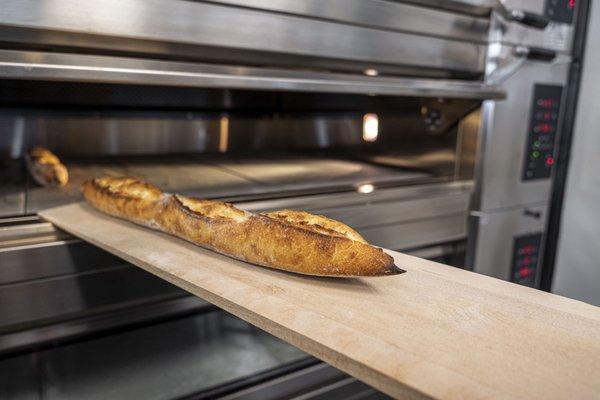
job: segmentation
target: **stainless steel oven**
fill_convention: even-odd
[[[496,11],[509,12],[500,3],[480,1],[420,2],[371,0],[269,1],[106,0],[82,3],[69,0],[7,1],[0,10],[0,202],[0,355],[0,376],[9,377],[5,392],[15,398],[143,397],[148,398],[349,398],[384,398],[380,393],[208,304],[108,254],[61,231],[35,216],[38,210],[82,199],[78,187],[87,179],[101,175],[131,175],[148,180],[167,190],[226,200],[253,212],[290,207],[323,214],[350,224],[374,244],[464,267],[472,195],[476,192],[479,139],[492,100],[504,97],[504,90],[486,80],[491,17]],[[37,144],[57,153],[70,172],[70,182],[63,188],[41,188],[28,176],[22,156]],[[525,23],[540,22],[529,14]]]
[[[565,113],[574,26],[577,22],[576,1],[506,1],[507,6],[514,5],[531,12],[546,16],[548,23],[544,29],[530,29],[506,20],[498,13],[492,13],[486,80],[500,85],[506,92],[506,102],[486,101],[482,108],[483,125],[475,177],[475,188],[471,216],[468,251],[468,266],[475,271],[528,286],[539,287],[540,283],[548,210],[555,164],[560,150],[558,146]]]

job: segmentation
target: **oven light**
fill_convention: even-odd
[[[377,114],[365,114],[363,117],[363,130],[362,137],[364,141],[369,142],[373,142],[377,140],[378,136],[378,126],[379,126]]]
[[[374,186],[371,184],[363,184],[357,187],[357,191],[360,193],[366,194],[371,193],[374,191]]]
[[[229,118],[225,116],[220,118],[219,125],[219,152],[226,153],[228,149],[229,139]]]
[[[378,70],[377,69],[369,68],[363,71],[364,74],[368,76],[378,76],[379,74]]]

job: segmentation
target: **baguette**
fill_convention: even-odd
[[[401,272],[394,264],[393,258],[379,249],[368,244],[356,231],[337,221],[300,211],[283,210],[261,214],[255,214],[239,209],[228,203],[165,193],[151,184],[127,177],[117,178],[105,177],[85,182],[83,188],[84,196],[94,207],[108,214],[168,233],[201,246],[237,259],[267,267],[303,274],[323,276],[373,276],[394,274]]]
[[[35,147],[28,151],[25,157],[26,164],[29,171],[34,180],[40,185],[46,187],[61,187],[67,184],[69,177],[67,168],[61,162],[57,156],[47,149],[42,147]]]

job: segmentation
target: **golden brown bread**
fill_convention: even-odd
[[[58,157],[48,150],[42,147],[35,147],[28,151],[25,157],[26,163],[30,173],[36,182],[40,185],[45,187],[50,186],[63,186],[67,184],[69,178],[67,169],[64,164],[62,164]]]
[[[83,187],[84,197],[95,207],[109,214],[166,232],[201,246],[238,259],[264,266],[298,273],[325,276],[372,276],[394,274],[400,271],[394,264],[392,258],[381,250],[370,245],[353,229],[337,221],[300,211],[283,210],[262,214],[254,214],[237,208],[230,204],[217,201],[206,200],[165,193],[153,185],[131,178],[117,178],[105,177],[86,182]]]

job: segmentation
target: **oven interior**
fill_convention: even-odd
[[[132,386],[129,393],[146,396],[163,389],[172,397],[216,398],[269,398],[267,393],[315,392],[314,397],[327,386],[328,393],[344,398],[345,394],[358,393],[365,398],[385,398],[382,394],[327,365],[159,279],[61,231],[35,216],[42,209],[81,200],[80,187],[85,180],[104,175],[139,177],[175,193],[225,200],[255,212],[281,208],[298,208],[327,215],[353,225],[373,244],[413,252],[417,255],[460,266],[463,261],[466,217],[476,147],[480,100],[449,98],[254,91],[104,84],[9,80],[0,85],[0,149],[3,166],[0,205],[1,302],[4,316],[0,329],[0,352],[11,359],[1,366],[3,376],[16,375],[11,391],[20,392],[32,378],[48,397],[76,398],[92,387],[105,389],[112,384],[120,395],[129,382],[118,378],[119,371],[132,370],[141,375],[158,377],[150,385]],[[35,145],[45,146],[59,156],[70,172],[69,184],[62,188],[41,188],[30,178],[23,162],[23,153]],[[176,382],[163,370],[186,371]],[[376,117],[377,129],[366,127],[366,119]],[[175,344],[164,347],[164,335],[172,338]]]

